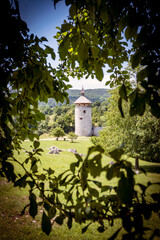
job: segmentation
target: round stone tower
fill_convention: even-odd
[[[74,102],[76,106],[75,109],[75,134],[77,134],[79,136],[91,136],[92,132],[92,123],[91,108],[91,104],[92,102],[84,96],[84,92],[85,93],[83,88],[82,86],[81,95],[75,102]]]

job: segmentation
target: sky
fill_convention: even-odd
[[[29,30],[30,28],[30,33],[33,33],[39,37],[45,36],[48,40],[48,45],[50,45],[54,50],[56,54],[56,61],[50,63],[54,66],[53,64],[58,65],[58,45],[56,41],[57,40],[52,37],[55,36],[57,31],[56,27],[58,26],[60,27],[63,22],[65,18],[66,20],[69,13],[69,7],[67,7],[63,1],[58,2],[55,10],[52,0],[19,0],[21,18],[27,23]],[[83,85],[84,89],[106,88],[105,83],[105,82],[109,80],[109,74],[105,73],[103,80],[101,82],[95,79],[88,78],[88,79],[83,78],[79,80],[75,78],[74,79],[70,77],[70,81],[69,84],[71,84],[73,89],[81,89]]]

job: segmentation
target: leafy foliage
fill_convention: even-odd
[[[122,153],[119,149],[109,152],[114,159],[114,163],[103,166],[101,161],[104,150],[99,145],[89,148],[87,155],[84,159],[79,155],[75,155],[77,160],[71,164],[68,170],[56,176],[53,169],[44,169],[42,173],[39,173],[40,156],[43,151],[40,147],[37,136],[33,130],[39,120],[44,119],[44,115],[38,110],[38,100],[47,102],[48,97],[54,97],[56,101],[68,100],[66,91],[70,86],[65,83],[68,79],[66,74],[76,75],[80,78],[83,74],[95,76],[101,81],[103,77],[103,67],[107,65],[112,73],[110,83],[111,88],[114,84],[121,85],[119,107],[123,116],[122,100],[128,100],[127,90],[129,87],[131,104],[130,111],[131,116],[144,114],[146,102],[150,105],[152,114],[159,117],[159,87],[158,83],[159,73],[159,43],[158,39],[159,33],[159,6],[157,1],[130,2],[124,1],[120,4],[116,1],[70,1],[66,1],[66,5],[71,4],[69,22],[65,21],[57,35],[59,43],[59,53],[63,63],[56,69],[52,68],[46,59],[49,53],[55,60],[54,50],[42,42],[48,40],[44,37],[39,38],[33,34],[29,35],[26,23],[21,20],[17,0],[11,1],[3,1],[0,16],[4,16],[1,29],[0,46],[0,85],[1,96],[0,109],[0,176],[5,177],[16,186],[29,188],[29,202],[22,211],[23,215],[28,207],[30,215],[35,219],[39,205],[43,207],[42,222],[42,230],[49,236],[52,227],[51,222],[52,217],[57,224],[62,225],[67,219],[67,227],[71,229],[73,220],[80,224],[84,223],[88,224],[81,230],[84,234],[92,222],[98,222],[99,226],[97,230],[103,233],[107,228],[106,223],[113,226],[115,219],[122,219],[122,226],[126,231],[122,239],[145,239],[145,234],[147,230],[144,225],[144,219],[148,220],[153,212],[159,214],[159,194],[151,194],[151,203],[146,198],[146,191],[154,185],[150,183],[146,186],[135,183],[134,174],[131,164],[123,159]],[[127,60],[130,53],[132,66],[134,68],[140,64],[144,68],[137,73],[137,78],[144,90],[136,88],[132,91],[131,84],[124,84],[128,78],[127,72],[121,71],[122,63]],[[26,151],[28,157],[21,162],[13,157],[13,151],[21,148],[20,143],[28,138],[33,142],[32,151]],[[107,181],[116,177],[117,181],[116,186],[103,185],[96,178],[105,173]],[[122,36],[125,31],[125,38],[132,42],[132,47],[129,51]],[[15,173],[14,164],[20,165],[23,173]],[[156,229],[152,229],[151,238],[159,234]],[[110,239],[114,239],[122,229],[118,229]],[[54,5],[59,1],[55,0]],[[137,187],[141,189],[139,193]]]
[[[37,121],[44,119],[44,115],[38,110],[38,100],[43,101],[47,101],[48,97],[54,96],[55,100],[63,102],[67,98],[67,94],[65,92],[69,86],[67,86],[64,81],[68,78],[62,77],[57,78],[55,69],[51,67],[51,65],[47,63],[47,55],[50,54],[54,58],[53,50],[43,43],[46,39],[37,37],[32,34],[28,36],[28,29],[26,23],[21,20],[19,12],[18,3],[11,5],[9,0],[4,2],[3,11],[5,15],[5,20],[6,26],[2,28],[0,53],[1,57],[0,63],[1,67],[1,85],[0,89],[1,93],[1,109],[0,113],[1,137],[1,156],[6,156],[6,150],[11,153],[13,148],[20,148],[20,142],[28,137],[31,140],[39,137],[33,132],[37,125]]]
[[[159,57],[160,45],[158,40],[160,29],[160,9],[157,1],[144,0],[143,3],[138,0],[134,1],[123,1],[120,5],[118,0],[92,1],[93,0],[75,1],[69,0],[65,3],[70,6],[70,14],[67,21],[66,19],[57,33],[56,38],[59,43],[59,53],[64,69],[68,74],[79,78],[83,75],[94,78],[94,76],[101,81],[104,75],[104,68],[106,65],[108,73],[112,73],[109,81],[105,84],[109,84],[111,88],[116,85],[122,86],[120,93],[122,99],[127,99],[124,86],[128,88],[134,97],[130,105],[130,115],[143,115],[146,103],[150,106],[152,114],[157,117],[160,116],[159,75]],[[129,81],[129,75],[127,71],[123,71],[123,63],[130,60],[132,69],[134,69],[140,66],[136,79],[140,86],[136,90],[132,88],[131,84],[127,85]],[[120,99],[119,104],[121,110],[121,101]]]

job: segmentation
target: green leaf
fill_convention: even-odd
[[[55,217],[56,213],[56,208],[54,207],[50,207],[48,212],[48,216],[50,220],[51,219]]]
[[[133,193],[134,192],[133,187],[130,183],[128,179],[123,175],[122,175],[121,179],[119,181],[118,185],[117,192],[122,202],[123,203],[127,205],[127,206],[131,206],[132,205],[132,201]]]
[[[153,199],[155,201],[159,203],[160,203],[160,194],[158,193],[154,193],[152,194],[151,195],[151,196]]]
[[[30,217],[31,215],[34,219],[37,214],[38,210],[38,206],[36,202],[36,197],[34,193],[31,193],[29,197],[30,203],[29,211]]]
[[[87,59],[88,57],[88,48],[86,44],[82,42],[80,42],[78,52],[78,56],[80,61],[83,61]]]
[[[79,162],[83,162],[83,161],[82,157],[78,154],[75,154],[75,156],[78,160]]]
[[[107,240],[112,240],[116,239],[119,232],[120,232],[121,228],[120,228]]]
[[[39,40],[43,41],[47,41],[48,42],[47,38],[45,37],[41,37],[41,39]]]
[[[137,73],[137,82],[141,82],[145,79],[146,79],[148,75],[148,71],[145,67],[145,69],[143,69]]]
[[[145,110],[145,100],[143,94],[139,94],[136,92],[135,91],[134,97],[133,99],[132,97],[132,101],[130,107],[130,112],[129,110],[130,116],[134,116],[138,114],[141,116],[144,114]],[[133,96],[132,94],[130,97],[130,99],[132,95],[133,98]]]
[[[89,171],[92,177],[93,176],[95,178],[98,176],[100,176],[102,168],[101,161],[102,156],[101,153],[97,155],[93,157],[94,158],[88,161]]]
[[[99,48],[97,47],[92,47],[91,49],[93,57],[96,58],[97,58],[99,52]]]
[[[68,49],[70,44],[70,39],[68,35],[67,35],[60,44],[59,47],[59,54],[61,59],[64,60],[64,59],[68,53]]]
[[[40,146],[40,142],[36,140],[33,142],[34,149],[36,149]]]
[[[86,23],[82,25],[82,29],[86,30],[88,33],[93,34],[94,32],[94,28],[92,24],[88,24]],[[95,40],[95,39],[94,38],[94,40]]]
[[[95,70],[96,78],[100,81],[102,81],[103,77],[103,72],[102,65],[98,62],[96,62]]]
[[[71,214],[69,214],[68,217],[67,225],[70,230],[72,227],[72,223],[73,219]]]
[[[102,186],[101,191],[101,192],[105,192],[111,189],[110,186],[104,185],[106,186]]]
[[[102,187],[102,183],[98,181],[92,181],[94,184],[100,188]]]
[[[72,18],[74,18],[74,17],[77,13],[77,9],[76,4],[72,4],[69,10],[69,13]]]
[[[14,172],[14,168],[13,164],[9,162],[5,162],[5,164],[3,166],[3,170],[6,176],[9,181],[15,182],[16,176]]]
[[[50,168],[48,170],[48,174],[51,175],[55,173],[55,171]]]
[[[127,41],[131,38],[136,36],[137,32],[137,26],[130,28],[132,27],[128,26],[127,27],[125,31],[125,36],[127,40]]]
[[[41,175],[36,175],[38,179],[44,181],[46,178],[45,174],[39,174]]]
[[[42,219],[42,230],[45,234],[49,235],[51,231],[52,227],[49,217],[47,216],[45,212],[43,212]]]
[[[87,231],[88,227],[92,224],[90,222],[86,227],[82,228],[82,234],[83,234]]]
[[[124,150],[121,148],[117,148],[113,150],[114,151],[109,152],[109,154],[115,161],[119,161],[121,157],[124,153]]]
[[[88,158],[91,153],[92,155],[92,153],[97,151],[101,153],[104,153],[104,149],[99,145],[95,146],[93,146],[88,149],[88,151],[86,159]]]
[[[135,53],[133,56],[132,54],[131,61],[132,67],[133,69],[137,67],[140,63],[142,58],[142,56],[140,52]]]
[[[80,39],[78,35],[74,35],[71,40],[72,42],[72,46],[74,51],[79,45]]]
[[[73,174],[75,173],[76,162],[75,164],[75,162],[70,164],[70,169]]]
[[[87,184],[88,170],[86,165],[86,161],[85,160],[81,168],[81,173],[80,171],[81,175],[81,185],[83,190],[85,190],[87,186]]]
[[[64,23],[66,24],[62,24],[61,31],[62,33],[68,31],[73,28],[73,25],[69,23]]]
[[[131,230],[133,226],[133,224],[130,217],[126,216],[126,214],[123,216],[121,217],[123,217],[122,222],[124,228],[127,232],[131,232]]]
[[[20,186],[18,187],[23,187],[24,188],[25,187],[27,183],[26,180],[28,176],[26,175],[24,175],[24,176],[17,180],[14,184],[15,187]]]
[[[122,99],[121,96],[118,100],[118,107],[121,114],[121,117],[124,118],[124,115],[122,107]]]
[[[97,231],[101,233],[103,233],[105,230],[106,229],[102,226],[101,226],[97,228]]]
[[[44,46],[46,47],[45,52],[47,54],[51,54],[52,59],[55,60],[55,55],[54,50],[50,47],[46,45]]]
[[[97,198],[99,197],[99,193],[98,190],[95,189],[88,186],[88,190],[92,197],[93,196]]]
[[[55,220],[57,224],[62,225],[65,218],[65,217],[64,213],[63,215],[61,215],[57,217],[56,218]]]
[[[107,169],[107,173],[106,176],[108,180],[110,180],[117,175],[115,173],[115,168],[114,164]]]
[[[126,88],[124,84],[122,84],[122,86],[120,88],[119,93],[120,97],[126,101],[128,101],[127,93]]]
[[[11,115],[7,114],[7,116],[9,120],[13,127],[15,127],[15,123]]]

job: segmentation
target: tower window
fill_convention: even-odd
[[[83,110],[83,113],[86,113],[86,110]]]
[[[82,120],[82,118],[79,119]]]

